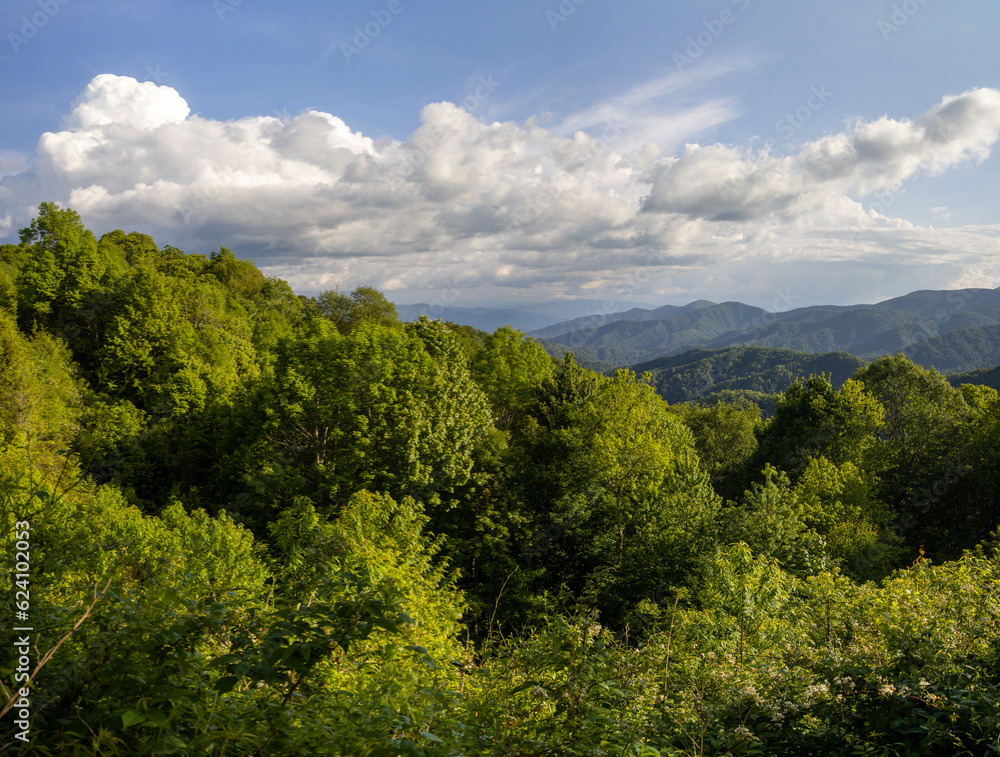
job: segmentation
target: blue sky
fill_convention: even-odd
[[[304,292],[373,284],[401,303],[446,297],[453,305],[512,304],[558,299],[600,300],[612,309],[709,299],[738,300],[774,309],[810,304],[876,301],[917,289],[1000,285],[1000,161],[990,156],[1000,133],[1000,4],[983,0],[812,3],[756,0],[675,3],[548,0],[492,3],[413,0],[266,3],[261,0],[5,0],[0,17],[0,234],[12,239],[44,199],[72,206],[96,232],[133,228],[194,253],[229,246]]]

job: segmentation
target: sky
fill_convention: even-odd
[[[1000,286],[1000,160],[993,154],[1000,132],[1000,4],[992,0],[844,0],[835,3],[794,0],[505,0],[376,0],[360,2],[233,0],[3,0],[0,20],[0,241],[13,242],[44,200],[75,209],[97,235],[117,228],[151,234],[158,243],[204,254],[226,246],[304,294],[374,285],[398,303],[518,307],[552,300],[595,303],[608,312],[697,300],[740,301],[778,311],[809,305],[875,302],[917,290]]]

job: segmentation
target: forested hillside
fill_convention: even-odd
[[[137,232],[92,235],[73,211],[45,203],[18,243],[0,248],[0,532],[10,580],[4,589],[2,749],[28,755],[661,755],[996,754],[1000,747],[1000,398],[993,388],[949,381],[897,354],[857,367],[841,355],[796,367],[811,374],[779,393],[769,420],[750,402],[699,404],[663,400],[650,375],[599,375],[508,327],[490,334],[426,318],[403,325],[392,303],[371,287],[304,298],[225,248],[208,255],[184,253]],[[744,349],[649,366],[703,373],[709,359],[769,376],[768,354]]]
[[[986,386],[1000,391],[1000,365],[990,369],[983,369],[960,374],[954,374],[948,377],[953,386],[960,386],[963,384],[977,384]]]
[[[649,382],[668,403],[693,402],[703,405],[748,400],[759,406],[767,417],[772,415],[777,397],[794,383],[814,374],[826,376],[837,388],[870,362],[844,352],[826,353],[808,353],[782,349],[747,346],[740,346],[718,350],[696,349],[630,366],[636,375],[650,374]],[[976,384],[1000,390],[1000,367],[950,374],[946,379],[956,388],[964,384]],[[924,344],[931,346],[940,341],[947,341],[957,347],[955,337],[963,333],[959,331],[952,335],[929,340]],[[592,369],[610,375],[615,371],[610,365],[597,363]],[[551,344],[541,341],[548,351]]]
[[[722,350],[695,349],[675,356],[667,356],[633,366],[632,370],[639,375],[649,372],[651,383],[669,404],[702,399],[706,397],[725,396],[720,393],[744,393],[748,395],[776,395],[785,390],[796,380],[814,374],[827,375],[835,386],[839,387],[868,362],[846,353],[809,354],[789,350],[755,347],[735,347]]]
[[[716,303],[705,300],[698,300],[683,306],[677,306],[667,305],[651,310],[636,308],[620,312],[578,318],[556,324],[532,331],[531,335],[540,340],[545,339],[557,339],[563,335],[580,331],[598,328],[607,324],[622,321],[654,321],[661,320],[702,308],[716,306]]]

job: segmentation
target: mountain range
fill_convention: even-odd
[[[397,313],[403,322],[415,321],[422,315],[441,320],[471,327],[491,333],[501,326],[507,325],[526,332],[542,329],[556,323],[570,323],[581,315],[603,307],[604,302],[595,300],[559,300],[506,307],[462,307],[443,303],[445,289],[442,299],[432,303],[396,304]],[[460,301],[457,294],[453,301]],[[560,334],[567,329],[559,329]]]
[[[1000,289],[967,289],[942,291],[919,291],[879,303],[848,306],[810,306],[776,313],[738,302],[713,303],[702,299],[684,306],[666,306],[652,310],[636,309],[619,313],[579,318],[531,331],[552,355],[574,352],[581,363],[597,369],[634,366],[695,349],[719,350],[739,346],[758,346],[813,354],[841,352],[866,360],[901,352],[923,367],[934,367],[943,373],[960,373],[995,367],[1000,361]]]

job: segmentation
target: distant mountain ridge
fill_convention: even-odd
[[[596,311],[604,305],[603,301],[591,300],[558,300],[507,307],[462,307],[441,302],[409,304],[394,304],[402,322],[415,321],[422,315],[467,326],[490,332],[507,325],[526,332],[545,329],[554,323],[569,322],[585,313]],[[462,301],[457,297],[453,302]]]
[[[812,306],[776,313],[737,302],[713,303],[704,300],[678,307],[668,306],[654,310],[637,309],[605,317],[603,322],[590,317],[557,324],[530,333],[551,343],[548,347],[551,354],[574,350],[597,364],[629,366],[698,348],[718,350],[739,346],[760,346],[814,354],[843,352],[868,360],[900,351],[924,367],[934,367],[943,373],[958,373],[996,366],[1000,348],[1000,289],[966,289],[941,291],[923,290],[872,305],[836,306]]]
[[[537,314],[511,309],[500,309],[480,307],[474,308],[458,308],[421,303],[409,305],[395,305],[401,320],[405,322],[418,320],[421,315],[426,315],[431,318],[457,323],[490,332],[504,325],[510,325],[520,330],[527,331],[542,328],[551,322],[552,318]]]
[[[622,366],[669,354],[674,354],[696,347],[707,347],[709,342],[762,318],[768,312],[760,308],[732,302],[694,308],[659,319],[614,321],[599,327],[567,332],[551,337],[549,341],[574,349],[583,349],[599,360],[615,365]]]
[[[666,305],[652,310],[640,308],[634,308],[627,311],[611,313],[596,313],[560,323],[533,331],[531,335],[540,339],[552,339],[567,333],[580,331],[597,329],[610,323],[629,320],[640,321],[650,321],[683,314],[688,311],[718,304],[707,300],[698,300],[683,306]]]

